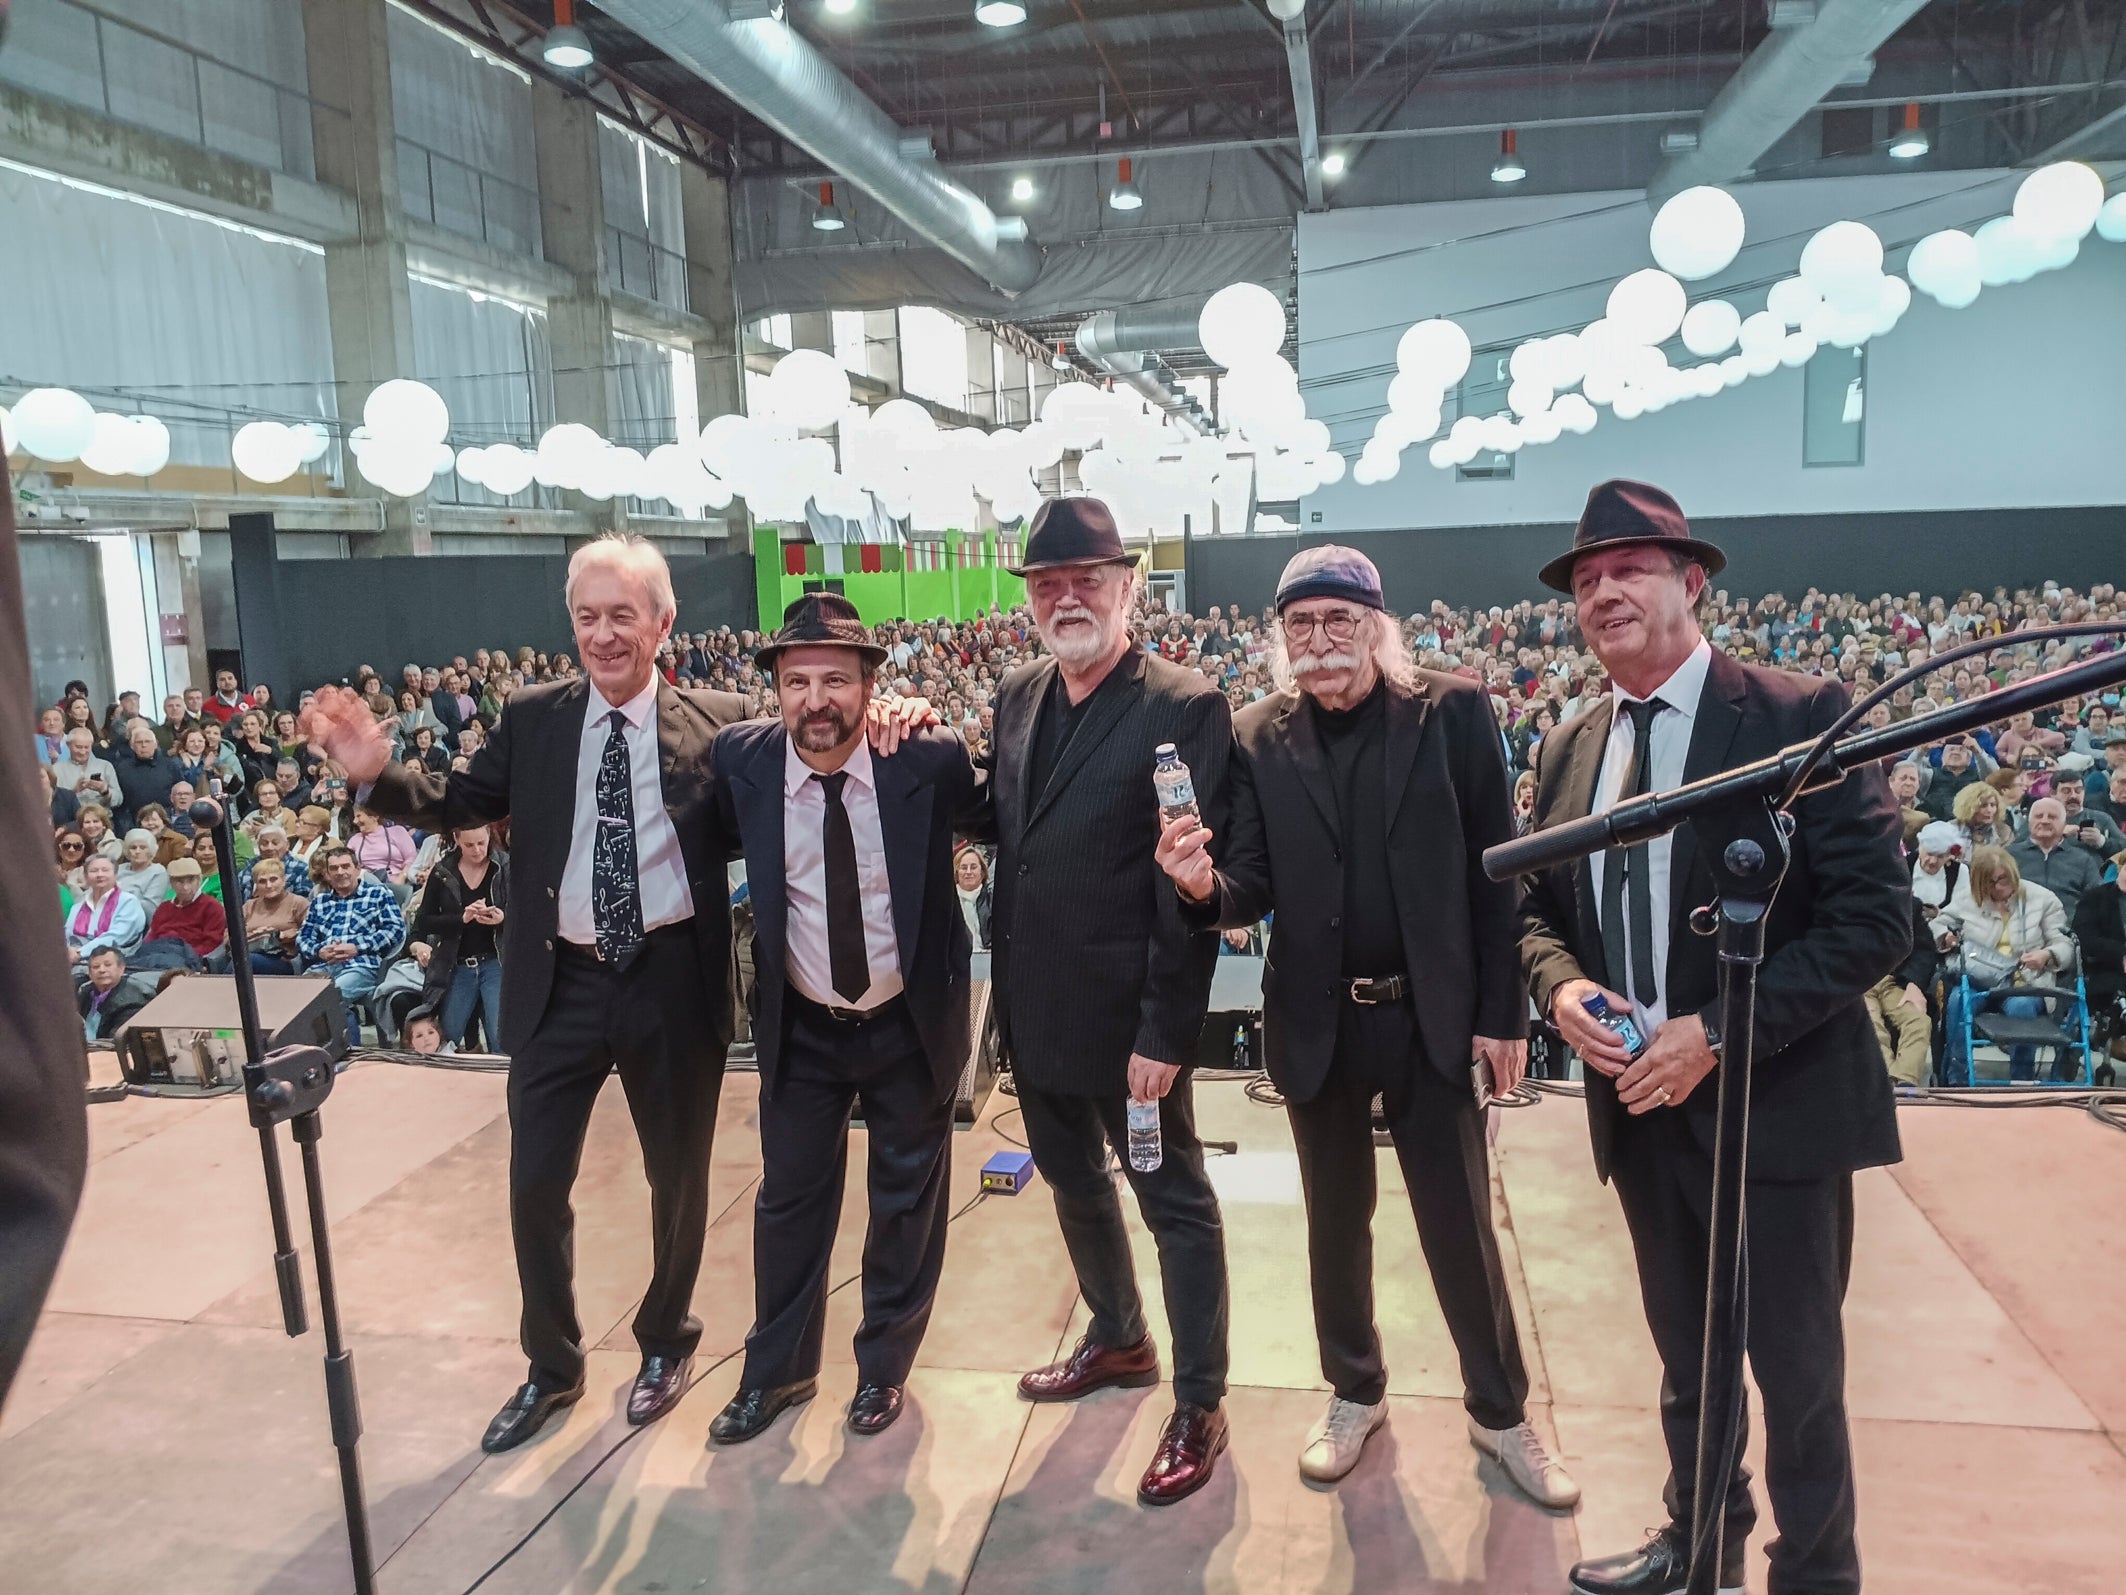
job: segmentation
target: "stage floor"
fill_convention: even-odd
[[[737,1383],[736,1361],[709,1375],[671,1416],[626,1444],[482,1589],[526,1595],[600,1591],[863,1592],[1438,1591],[1555,1595],[1578,1554],[1628,1548],[1660,1513],[1656,1375],[1615,1199],[1593,1181],[1580,1105],[1556,1099],[1502,1115],[1496,1203],[1541,1424],[1585,1487],[1577,1514],[1548,1514],[1522,1501],[1465,1441],[1457,1377],[1392,1156],[1381,1154],[1377,1265],[1393,1417],[1353,1476],[1325,1491],[1299,1480],[1295,1454],[1324,1400],[1311,1333],[1297,1177],[1283,1115],[1219,1081],[1198,1087],[1204,1135],[1238,1140],[1240,1155],[1216,1159],[1233,1274],[1233,1448],[1211,1488],[1170,1510],[1139,1509],[1132,1491],[1170,1399],[1164,1390],[1109,1391],[1070,1408],[1020,1404],[1012,1381],[1074,1339],[1083,1322],[1045,1188],[982,1202],[954,1225],[939,1305],[901,1423],[874,1441],[845,1434],[855,1291],[834,1298],[821,1398],[749,1446],[705,1450],[706,1425]],[[350,1587],[315,1332],[295,1343],[280,1334],[257,1149],[238,1103],[134,1099],[91,1109],[93,1164],[80,1223],[0,1436],[0,1584],[26,1593],[336,1591]],[[1856,1271],[1847,1314],[1864,1560],[1870,1595],[2117,1595],[2126,1585],[2126,1139],[2075,1112],[1913,1107],[1902,1111],[1907,1163],[1860,1177]],[[368,1063],[346,1073],[325,1115],[324,1153],[346,1324],[357,1355],[380,1589],[392,1595],[460,1595],[627,1434],[621,1409],[637,1360],[626,1326],[647,1270],[647,1198],[617,1086],[599,1103],[577,1192],[580,1308],[598,1343],[585,1402],[526,1449],[484,1459],[478,1433],[522,1375],[505,1209],[506,1118],[500,1077]],[[734,1074],[723,1097],[707,1258],[697,1296],[709,1359],[739,1347],[748,1320],[754,1078]],[[1003,1138],[1001,1099],[956,1141],[956,1203]],[[864,1218],[853,1188],[835,1278],[851,1273]],[[1751,1589],[1763,1592],[1766,1525],[1751,1549]]]

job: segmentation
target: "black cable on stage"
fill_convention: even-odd
[[[473,1595],[521,1551],[618,1452],[654,1428],[654,1424],[631,1429],[618,1440],[499,1558],[468,1586],[463,1595]],[[742,1346],[727,1353],[693,1376],[673,1406],[686,1399],[693,1389],[742,1353]],[[978,1208],[992,1193],[981,1190],[948,1217],[948,1226]],[[861,1269],[832,1286],[827,1294],[829,1298],[861,1279]],[[727,1214],[759,1181],[757,1174],[727,1205],[718,1219]],[[429,1061],[428,1055],[407,1054],[425,1064]]]

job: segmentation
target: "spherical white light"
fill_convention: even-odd
[[[1775,313],[1768,310],[1758,312],[1744,319],[1738,331],[1738,343],[1745,354],[1758,349],[1776,350],[1783,341],[1787,330],[1785,322]]]
[[[1925,236],[1914,245],[1907,262],[1907,270],[1912,286],[1932,297],[1941,298],[1944,292],[1959,292],[1966,284],[1974,288],[1980,283],[1980,253],[1975,239],[1968,233],[1955,229],[1945,229]]]
[[[2037,169],[2020,183],[2013,204],[2013,214],[2030,235],[2041,238],[2082,239],[2094,226],[2105,203],[2104,181],[2093,169],[2076,161],[2061,161]]]
[[[1909,308],[1912,298],[1912,288],[1903,278],[1893,275],[1884,277],[1882,293],[1873,312],[1872,333],[1879,336],[1890,332]]]
[[[392,497],[411,498],[426,492],[433,481],[432,444],[411,443],[403,439],[372,436],[355,450],[357,469],[362,478]],[[291,441],[291,448],[300,448]]]
[[[594,430],[584,424],[563,422],[551,427],[538,441],[535,464],[535,479],[543,485],[574,489],[580,487],[593,461],[605,446],[604,441]],[[733,417],[738,421],[743,425],[745,417]]]
[[[823,431],[836,425],[850,401],[849,375],[832,356],[820,350],[799,349],[779,358],[769,376],[768,407],[774,416],[803,431]]]
[[[1807,363],[1813,357],[1819,346],[1817,340],[1805,332],[1796,331],[1787,337],[1782,347],[1780,363],[1789,368],[1796,368]]]
[[[322,458],[330,446],[333,436],[322,424],[315,422],[302,422],[292,428],[301,443],[301,462],[306,465],[315,463]]]
[[[1505,453],[1517,453],[1524,441],[1512,417],[1506,414],[1495,414],[1481,420],[1477,438],[1484,449]]]
[[[1603,366],[1589,370],[1581,385],[1581,392],[1590,403],[1597,405],[1612,405],[1625,386],[1623,374],[1613,366]]]
[[[1691,368],[1688,375],[1695,397],[1710,398],[1722,391],[1727,385],[1721,363],[1707,362]]]
[[[2072,264],[2079,254],[2080,240],[2068,235],[2047,235],[2037,239],[2033,256],[2034,274],[2062,269]]]
[[[1374,436],[1399,449],[1429,439],[1439,431],[1441,416],[1437,406],[1425,411],[1390,411],[1377,422]]]
[[[1443,438],[1433,442],[1428,451],[1428,462],[1436,469],[1451,469],[1457,462],[1457,448],[1451,439]]]
[[[15,404],[9,425],[16,447],[29,454],[54,463],[75,460],[95,442],[96,413],[89,401],[68,389],[47,387],[30,390]]]
[[[1742,321],[1739,311],[1729,301],[1713,299],[1690,306],[1681,323],[1681,335],[1686,348],[1700,357],[1717,356],[1732,348],[1739,337]]]
[[[1823,297],[1810,283],[1797,276],[1784,279],[1773,285],[1767,296],[1767,309],[1779,318],[1786,327],[1800,327],[1811,305]]]
[[[1382,479],[1370,460],[1362,457],[1351,470],[1350,476],[1354,485],[1362,487],[1373,485]]]
[[[1684,190],[1668,199],[1656,214],[1650,228],[1649,240],[1652,256],[1662,269],[1687,282],[1716,275],[1733,263],[1745,239],[1746,223],[1740,204],[1724,190],[1706,185]]]
[[[1468,370],[1472,349],[1468,336],[1458,324],[1445,318],[1434,318],[1413,324],[1402,336],[1397,345],[1397,364],[1401,371],[1419,374],[1442,392],[1458,383]]]
[[[1516,345],[1509,358],[1508,369],[1511,379],[1516,381],[1529,380],[1547,382],[1545,339],[1532,337]]]
[[[2099,210],[2094,226],[2099,237],[2110,242],[2126,242],[2126,191],[2107,199]]]
[[[136,451],[136,436],[129,416],[111,412],[98,412],[95,417],[93,438],[80,455],[80,462],[88,470],[97,474],[116,477],[130,475]]]
[[[467,447],[456,452],[455,471],[462,481],[475,486],[485,487],[485,449],[478,447]]]
[[[439,394],[428,385],[411,379],[394,379],[384,382],[371,392],[364,404],[364,422],[374,436],[399,438],[431,445],[443,442],[449,427],[449,409]]]
[[[1286,339],[1286,317],[1283,302],[1266,288],[1255,283],[1232,283],[1209,297],[1199,317],[1198,330],[1203,350],[1215,364],[1229,369],[1250,359],[1279,354]]]
[[[1587,367],[1587,357],[1581,338],[1571,333],[1561,333],[1543,341],[1542,363],[1546,378],[1555,389],[1563,390],[1577,385],[1584,377]]]
[[[1883,251],[1880,239],[1872,229],[1858,221],[1842,220],[1822,228],[1805,245],[1800,258],[1799,275],[1824,298],[1831,298],[1858,283],[1869,283],[1882,272]]]
[[[1650,268],[1631,273],[1614,286],[1607,301],[1606,317],[1628,341],[1646,345],[1660,344],[1677,332],[1687,308],[1687,295],[1680,282],[1666,271]]]
[[[1745,347],[1741,357],[1750,376],[1764,376],[1779,368],[1785,351],[1786,335],[1783,331],[1778,341],[1770,346]]]
[[[1554,409],[1527,415],[1520,424],[1520,433],[1525,443],[1532,445],[1546,445],[1556,441],[1563,431],[1562,420]]]
[[[532,482],[536,462],[532,454],[516,445],[504,443],[484,449],[481,465],[484,483],[491,492],[507,497],[523,492]]]
[[[1980,280],[1984,286],[1997,287],[2026,281],[2037,271],[2040,242],[2012,215],[1989,220],[1976,231],[1975,240],[1979,258]]]
[[[1724,387],[1731,388],[1741,385],[1750,375],[1748,364],[1743,354],[1737,353],[1728,356],[1718,364]]]
[[[279,422],[259,421],[250,423],[239,429],[232,442],[232,457],[237,470],[246,477],[262,484],[278,483],[293,475],[300,466],[303,442],[291,428]]]
[[[1507,404],[1515,415],[1524,417],[1546,411],[1554,398],[1554,393],[1547,383],[1534,379],[1521,379],[1510,384],[1507,395]]]
[[[171,436],[167,426],[158,418],[148,415],[131,416],[134,451],[129,469],[125,474],[142,477],[154,477],[168,464],[171,450]]]
[[[1583,435],[1592,430],[1599,420],[1594,405],[1583,394],[1569,393],[1560,397],[1552,411],[1564,429],[1578,435]]]
[[[1639,418],[1647,412],[1646,396],[1637,388],[1625,388],[1617,394],[1611,408],[1613,417],[1622,421],[1630,421]]]

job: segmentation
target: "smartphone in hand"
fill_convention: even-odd
[[[1490,1063],[1487,1059],[1476,1062],[1471,1069],[1472,1086],[1477,1108],[1481,1111],[1487,1108],[1495,1098],[1495,1081]]]

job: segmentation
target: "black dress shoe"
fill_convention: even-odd
[[[692,1357],[673,1357],[647,1355],[630,1392],[627,1408],[627,1421],[632,1426],[642,1426],[654,1421],[670,1410],[685,1392],[693,1362]]]
[[[509,1450],[532,1438],[553,1414],[575,1404],[585,1392],[581,1379],[572,1387],[556,1388],[533,1382],[525,1383],[489,1424],[481,1442],[483,1452],[494,1454]]]
[[[874,1435],[885,1430],[895,1422],[903,1410],[904,1396],[903,1388],[899,1386],[865,1383],[858,1388],[848,1407],[847,1424],[851,1431],[863,1435]]]
[[[709,1432],[711,1441],[720,1445],[736,1444],[755,1438],[769,1427],[777,1416],[787,1408],[807,1402],[816,1394],[817,1382],[816,1378],[780,1387],[740,1389],[711,1423]]]
[[[1656,1532],[1636,1551],[1577,1563],[1570,1572],[1571,1588],[1578,1595],[1680,1595],[1687,1589],[1690,1558],[1689,1531],[1680,1525],[1672,1524]],[[1724,1543],[1720,1595],[1744,1595],[1747,1536],[1730,1533]]]

